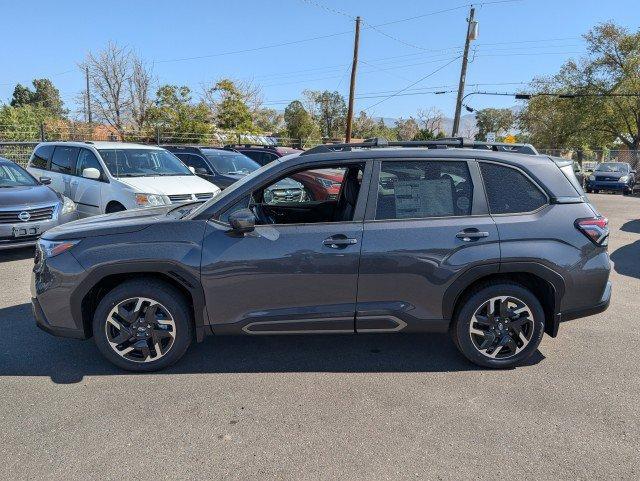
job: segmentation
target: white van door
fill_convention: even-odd
[[[94,153],[90,149],[80,148],[76,164],[75,176],[71,181],[71,198],[76,202],[78,211],[81,217],[85,217],[102,213],[101,190],[107,180],[103,169]],[[89,168],[95,169],[100,172],[100,179],[95,179],[87,178],[83,176],[84,170]]]
[[[75,201],[71,193],[71,182],[75,175],[75,167],[79,149],[78,147],[62,145],[56,145],[51,159],[49,175],[52,181],[51,186],[54,190],[70,198]]]

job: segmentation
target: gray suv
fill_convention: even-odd
[[[520,364],[536,350],[544,333],[555,338],[561,322],[606,310],[610,296],[607,222],[588,201],[574,175],[571,163],[542,156],[468,148],[462,139],[398,144],[375,139],[363,143],[325,146],[284,157],[249,174],[206,203],[131,211],[86,219],[48,231],[39,242],[33,271],[32,302],[38,326],[55,335],[85,339],[93,336],[100,351],[118,367],[135,371],[153,371],[170,365],[184,354],[194,337],[199,342],[207,335],[331,334],[449,332],[462,354],[481,367],[504,368]],[[328,168],[340,186],[338,198],[318,200],[303,195],[276,202],[264,193],[277,182],[312,171],[316,174]]]

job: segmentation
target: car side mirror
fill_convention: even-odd
[[[192,166],[188,166],[188,168],[191,172],[191,173],[195,174],[196,173],[196,169]]]
[[[50,185],[52,181],[51,178],[43,176],[41,177],[39,177],[39,182],[44,185]]]
[[[99,180],[101,178],[101,174],[99,170],[95,168],[90,167],[88,168],[83,169],[82,174],[83,177],[89,179],[95,180]]]
[[[251,210],[244,208],[246,209],[241,209],[230,214],[228,219],[232,229],[235,232],[244,234],[245,233],[252,232],[255,228],[255,216]]]

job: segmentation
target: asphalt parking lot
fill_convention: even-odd
[[[134,375],[120,372],[101,357],[93,343],[53,338],[36,328],[28,304],[32,251],[0,252],[0,479],[314,479],[485,479],[501,477],[532,479],[638,479],[640,475],[640,335],[637,329],[640,309],[640,198],[593,194],[593,201],[610,220],[613,296],[608,312],[563,324],[557,339],[545,338],[529,365],[508,371],[484,371],[465,361],[446,336],[361,335],[353,336],[210,338],[193,347],[177,365],[159,374]]]

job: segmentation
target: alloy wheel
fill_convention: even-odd
[[[473,344],[480,353],[491,359],[505,359],[515,356],[529,344],[533,335],[535,326],[532,311],[523,301],[511,296],[498,296],[485,301],[475,312],[469,325],[469,333]]]
[[[176,325],[168,309],[153,299],[138,297],[124,300],[115,306],[110,312],[106,320],[105,325],[107,340],[113,351],[122,357],[130,361],[143,363],[157,360],[164,356],[174,345],[176,333]]]

